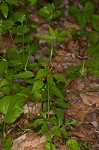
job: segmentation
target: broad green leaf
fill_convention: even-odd
[[[13,143],[13,140],[10,136],[8,139],[7,138],[5,142],[2,150],[11,150],[11,147]]]
[[[63,75],[59,74],[54,74],[53,76],[56,80],[66,83],[67,81],[65,77]]]
[[[44,124],[45,120],[43,119],[38,119],[36,120],[31,124],[28,126],[32,127],[35,126],[33,127],[39,126],[43,124]]]
[[[45,69],[39,69],[37,74],[35,78],[36,79],[41,79],[42,77],[46,77],[48,75],[48,71]]]
[[[70,150],[78,150],[79,149],[79,145],[77,140],[75,139],[70,139],[68,141],[67,139],[66,145],[70,148],[72,149]]]
[[[5,95],[9,95],[11,91],[11,90],[9,86],[5,86],[1,88],[1,93],[3,93]]]
[[[55,40],[57,36],[55,32],[56,31],[51,28],[49,28],[50,37],[51,35],[54,39]]]
[[[47,116],[45,112],[41,111],[40,110],[40,114],[45,120],[47,117]]]
[[[49,83],[51,87],[52,84],[53,86],[54,81],[53,83],[53,78],[54,77],[50,76],[48,77],[47,78],[48,85]]]
[[[92,31],[91,33],[90,31],[89,40],[94,44],[96,44],[98,42],[99,38],[98,33],[96,31]]]
[[[61,129],[61,133],[65,136],[67,137],[71,135],[65,130],[66,129],[62,127]]]
[[[62,31],[64,32],[60,32],[58,35],[58,36],[56,40],[60,42],[61,42],[66,39],[67,36],[66,31]]]
[[[99,76],[99,60],[98,59],[87,61],[85,62],[86,64],[85,63],[86,67],[91,69],[93,74],[97,76],[98,78]]]
[[[0,60],[0,77],[2,75],[7,71],[8,67],[8,62],[6,60],[2,60],[1,62]]]
[[[59,127],[58,126],[54,126],[52,129],[52,134],[53,134],[59,137],[62,137],[61,131]]]
[[[64,97],[62,93],[58,87],[54,84],[49,86],[51,87],[50,88],[53,93],[53,94],[62,99],[64,99]]]
[[[15,75],[15,77],[26,79],[31,78],[35,75],[33,75],[33,72],[29,71],[25,71],[25,72]]]
[[[94,14],[92,17],[92,24],[94,29],[98,32],[99,32],[99,15],[98,14]]]
[[[88,55],[94,57],[95,58],[99,58],[99,44],[96,45],[92,44],[92,45],[88,47],[87,52]]]
[[[31,53],[34,54],[39,48],[39,40],[33,40],[33,42],[30,48],[31,48]]]
[[[4,21],[3,22],[1,28],[2,32],[5,32],[11,29],[14,24],[15,23],[11,20],[9,19]]]
[[[39,129],[38,134],[46,133],[48,130],[48,123],[45,121],[42,125],[40,131]]]
[[[77,19],[78,23],[83,30],[87,22],[86,15],[82,12],[80,12]]]
[[[15,23],[17,21],[22,23],[22,22],[26,20],[26,14],[23,12],[16,12],[13,16]]]
[[[21,35],[21,36],[25,34],[25,32],[26,34],[28,30],[29,30],[26,25],[22,26],[20,24],[17,28],[13,29],[13,32],[17,34],[17,35]]]
[[[32,43],[33,39],[33,36],[31,34],[28,34],[24,35],[24,39],[23,36],[19,36],[17,35],[14,40],[14,41],[16,44],[20,43],[24,43],[28,44]]]
[[[46,68],[49,64],[49,62],[42,59],[38,59],[38,61],[40,65],[45,67]]]
[[[0,81],[0,88],[4,86],[5,86],[9,85],[9,81],[6,79],[4,79]]]
[[[78,6],[72,5],[69,10],[70,13],[77,19],[80,12],[80,10],[76,7]]]
[[[54,110],[55,115],[56,114],[58,121],[58,126],[61,126],[63,124],[64,114],[63,110],[59,108],[58,108]]]
[[[18,57],[17,52],[19,51],[17,49],[13,47],[13,48],[8,49],[6,53],[6,57],[11,60],[13,59],[17,59]]]
[[[18,6],[19,5],[17,0],[5,0],[8,4]]]
[[[4,122],[7,123],[12,123],[23,113],[23,109],[22,108],[23,104],[25,104],[26,100],[25,98],[17,95],[13,95],[15,96],[6,96],[2,98],[1,97],[0,104],[0,112],[4,114]]]
[[[56,118],[57,117],[51,117],[49,120],[49,122],[54,123],[52,124],[57,126],[58,122]]]
[[[71,108],[70,104],[69,104],[65,101],[63,99],[59,99],[59,98],[55,100],[55,103],[60,107],[66,109],[70,109]]]
[[[44,85],[44,83],[40,80],[36,80],[33,85],[32,91],[31,92],[32,94],[40,90]]]
[[[0,8],[5,18],[7,18],[9,9],[8,6],[8,4],[3,2],[4,3],[0,4]]]
[[[44,150],[56,150],[55,145],[49,142],[45,142],[44,145]]]
[[[85,2],[85,6],[84,13],[86,13],[86,19],[90,19],[90,18],[94,13],[94,6],[91,2],[87,2],[86,4]]]

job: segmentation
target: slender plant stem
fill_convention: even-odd
[[[49,82],[48,84],[48,119],[49,119],[50,107],[50,91]]]
[[[51,67],[51,63],[53,54],[54,46],[54,42],[52,42],[51,45],[50,57],[49,64],[49,69]]]
[[[3,148],[6,136],[5,129],[6,131],[6,124],[7,123],[3,122],[3,126],[2,139],[2,146]]]

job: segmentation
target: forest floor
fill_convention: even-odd
[[[89,72],[86,76],[80,78],[74,81],[71,86],[67,89],[65,89],[65,97],[68,102],[73,106],[70,110],[66,110],[65,115],[65,119],[68,118],[72,118],[77,120],[81,122],[80,123],[74,126],[74,129],[70,131],[71,137],[76,137],[77,139],[83,141],[79,143],[81,144],[81,150],[99,150],[99,78],[98,78],[94,76]],[[37,136],[33,131],[24,129],[22,127],[27,124],[29,119],[28,116],[32,118],[34,114],[36,116],[37,116],[40,110],[41,106],[40,102],[35,104],[32,102],[30,102],[24,106],[24,114],[14,123],[10,125],[8,125],[8,136],[11,136],[15,138],[18,137],[14,141],[13,145],[12,150],[43,150],[43,144],[46,140],[46,136],[44,135]],[[82,39],[76,40],[75,41],[70,37],[65,40],[65,41],[60,44],[59,42],[57,45],[57,52],[56,50],[57,55],[52,59],[52,65],[53,71],[58,73],[65,74],[68,66],[72,66],[74,67],[79,65],[82,63],[82,59],[87,59],[86,52],[87,39],[84,36]],[[76,23],[73,17],[69,15],[65,16],[66,15],[62,15],[62,16],[55,20],[52,25],[54,29],[57,28],[61,30],[70,30],[74,28],[79,29],[79,27]],[[48,32],[49,24],[43,18],[39,17],[37,13],[31,13],[30,18],[35,21],[40,23],[40,27],[39,25],[37,31],[39,34],[48,34]],[[40,47],[38,51],[37,51],[35,55],[35,59],[42,58],[46,60],[50,59],[44,55],[43,52],[48,49],[48,45],[44,40],[40,40]],[[59,150],[65,150],[67,149],[63,142],[58,140],[57,138],[55,142]],[[6,36],[5,35],[4,40],[8,42],[8,44],[11,43],[10,38]],[[30,141],[31,145],[28,149],[26,147]],[[33,147],[34,144],[34,149]]]

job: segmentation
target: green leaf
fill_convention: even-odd
[[[36,127],[41,125],[44,124],[45,120],[44,122],[44,119],[38,119],[34,121],[32,122],[34,123],[30,123],[28,126],[28,128]]]
[[[24,43],[28,44],[32,43],[33,39],[33,36],[31,34],[28,34],[24,35],[24,39],[23,36],[16,36],[14,40],[14,41],[16,44],[20,43]]]
[[[9,95],[11,91],[10,87],[8,86],[3,87],[1,89],[1,93],[3,93],[5,95]]]
[[[46,122],[45,121],[41,127],[41,130],[39,130],[38,134],[46,133],[48,130],[48,123]]]
[[[93,74],[98,77],[99,77],[99,60],[97,59],[93,60],[87,61],[84,63],[86,63],[86,67],[91,69]]]
[[[54,39],[55,40],[57,36],[55,31],[51,28],[49,28],[50,37],[51,35]],[[57,31],[57,29],[55,30]],[[59,32],[57,32],[57,33],[58,33]]]
[[[89,36],[89,40],[94,44],[96,44],[98,42],[99,38],[99,37],[96,31],[91,31]]]
[[[17,28],[13,29],[13,32],[17,34],[17,35],[21,35],[21,36],[25,34],[25,32],[26,34],[28,30],[29,30],[26,25],[21,26],[20,24]]]
[[[69,10],[70,13],[77,19],[80,12],[80,10],[76,7],[78,6],[72,5]]]
[[[23,12],[16,12],[13,16],[14,21],[16,22],[17,21],[22,23],[22,22],[26,20],[26,14]]]
[[[58,122],[56,118],[57,117],[51,117],[49,120],[49,122],[54,123],[52,124],[57,126]]]
[[[17,59],[18,58],[17,54],[18,50],[17,49],[13,47],[13,48],[8,49],[6,53],[6,56],[7,58],[12,60],[13,59]]]
[[[56,114],[58,121],[58,126],[61,126],[63,124],[64,114],[63,110],[59,108],[58,108],[54,110],[55,115]]]
[[[33,75],[33,72],[29,71],[25,71],[25,72],[15,75],[15,77],[26,79],[31,78],[35,75]]]
[[[94,29],[98,32],[99,32],[99,15],[98,14],[94,14],[92,17],[92,24]]]
[[[62,31],[64,32],[60,32],[58,35],[58,36],[56,40],[60,42],[61,42],[66,39],[67,36],[66,31]]]
[[[45,142],[44,145],[44,150],[56,150],[55,145],[49,142]]]
[[[44,66],[45,69],[49,64],[49,62],[42,59],[38,59],[39,64],[42,66]]]
[[[10,136],[8,139],[7,138],[5,142],[2,150],[11,150],[11,147],[13,143],[13,140]]]
[[[64,97],[62,93],[59,89],[55,84],[51,85],[50,86],[51,90],[53,93],[53,94],[62,99],[64,99]]]
[[[66,109],[70,109],[71,108],[70,104],[69,104],[62,99],[59,99],[59,98],[55,100],[55,103],[60,107]]]
[[[44,85],[44,83],[40,80],[36,80],[33,85],[32,91],[31,92],[32,94],[36,92],[37,91],[39,91]]]
[[[75,139],[70,139],[68,141],[67,139],[66,145],[70,148],[72,149],[70,150],[78,150],[79,149],[79,145],[77,140]]]
[[[50,36],[48,35],[40,35],[39,38],[44,39],[50,39]]]
[[[54,74],[53,76],[55,79],[65,83],[68,81],[66,79],[63,75],[59,74]]]
[[[59,137],[62,137],[61,131],[59,127],[58,126],[54,126],[52,129],[52,134],[53,134]]]
[[[35,78],[36,79],[41,79],[42,77],[46,77],[48,75],[48,71],[45,69],[39,69],[37,74]]]
[[[65,130],[66,129],[62,127],[61,129],[61,133],[65,136],[67,137],[71,135]]]
[[[4,86],[5,86],[9,85],[9,81],[6,79],[4,79],[0,81],[0,88]]]
[[[5,0],[9,5],[13,5],[18,6],[19,5],[17,1],[18,0]]]
[[[5,18],[7,18],[9,9],[8,6],[8,4],[3,2],[4,3],[0,4],[0,8]]]
[[[90,18],[94,13],[94,9],[95,11],[94,6],[91,2],[87,2],[86,4],[85,2],[85,7],[84,12],[86,15],[86,19],[90,19]]]
[[[0,112],[4,114],[4,122],[7,123],[13,123],[23,112],[23,111],[22,107],[24,103],[25,105],[26,99],[20,96],[16,95],[13,96],[6,96],[2,98],[1,97],[0,104]]]
[[[86,15],[82,12],[80,12],[77,19],[78,21],[78,23],[83,30],[87,22]]]
[[[2,32],[5,32],[10,30],[14,24],[14,22],[12,20],[8,19],[8,20],[3,21],[1,28]]]
[[[39,48],[39,40],[33,40],[33,42],[30,48],[31,48],[31,53],[34,54]]]
[[[92,45],[88,47],[87,51],[88,55],[94,57],[95,58],[99,58],[99,44],[96,45],[92,44]]]
[[[2,75],[7,71],[8,67],[8,62],[6,60],[2,60],[0,63],[0,77]]]

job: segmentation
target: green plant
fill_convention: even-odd
[[[2,37],[6,35],[11,39],[11,47],[6,46],[6,53],[2,56],[0,56],[0,111],[3,115],[3,119],[0,123],[0,127],[2,131],[2,144],[3,150],[10,150],[12,143],[12,138],[7,138],[6,132],[6,128],[8,124],[14,123],[17,119],[23,112],[23,105],[30,100],[37,102],[39,101],[42,105],[39,117],[34,118],[29,124],[26,128],[31,128],[39,134],[46,133],[48,141],[44,145],[45,149],[51,150],[56,150],[53,140],[54,136],[58,136],[59,138],[63,138],[66,142],[67,146],[73,150],[77,150],[79,146],[77,140],[69,138],[70,135],[68,131],[73,129],[73,126],[79,122],[73,119],[68,119],[64,122],[64,109],[70,109],[71,107],[65,99],[64,94],[65,92],[64,87],[66,87],[66,90],[70,88],[72,84],[78,80],[79,78],[83,77],[87,74],[87,70],[91,70],[96,76],[99,76],[99,70],[98,59],[99,55],[98,51],[99,45],[99,38],[98,36],[99,28],[98,24],[99,16],[95,11],[94,5],[89,1],[86,3],[82,0],[85,5],[84,9],[81,12],[76,6],[72,6],[70,9],[71,14],[73,14],[81,28],[81,31],[72,30],[71,34],[75,40],[82,37],[84,34],[92,44],[87,48],[87,54],[93,57],[93,60],[82,60],[82,64],[76,67],[69,66],[67,70],[66,76],[58,73],[53,73],[52,66],[52,58],[56,52],[57,42],[63,42],[67,37],[67,31],[60,30],[51,28],[50,26],[48,35],[43,35],[35,36],[39,23],[29,20],[29,9],[37,3],[37,0],[16,0],[14,1],[10,0],[0,1],[0,34],[1,46],[3,43]],[[39,15],[46,19],[51,25],[52,21],[61,15],[63,11],[60,9],[55,8],[62,0],[57,1],[53,0],[54,4],[50,4],[48,3],[45,5],[38,11]],[[39,39],[44,39],[48,43],[49,49],[49,62],[41,59],[30,61],[30,57],[39,49]],[[91,32],[86,31],[87,20],[91,21],[93,27]]]
[[[52,22],[52,20],[58,17],[62,14],[62,10],[60,9],[61,10],[57,9],[57,11],[54,5],[54,4],[47,3],[44,7],[39,10],[39,15],[45,18],[47,21]]]
[[[86,1],[85,6],[83,10],[80,10],[76,7],[78,6],[72,5],[74,6],[71,6],[69,11],[76,19],[82,30],[83,29],[84,29],[87,22],[92,16],[94,13],[94,6],[91,2],[87,2]]]

